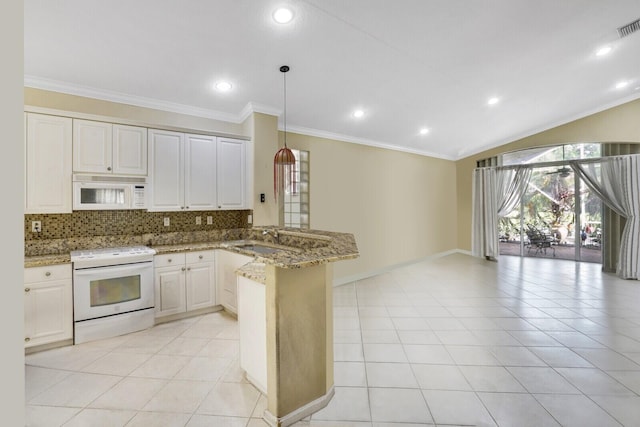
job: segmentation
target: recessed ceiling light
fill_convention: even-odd
[[[498,103],[499,102],[499,98],[495,97],[492,97],[487,100],[488,105],[494,105]]]
[[[231,90],[232,88],[232,84],[226,81],[218,81],[214,86],[217,91],[223,92],[227,92]]]
[[[360,118],[364,116],[364,111],[362,110],[356,110],[353,112],[353,116],[357,118]]]
[[[596,52],[597,57],[598,56],[602,56],[606,55],[611,52],[612,49],[611,46],[605,46],[601,48]]]
[[[273,18],[277,23],[281,24],[285,24],[290,22],[293,18],[293,12],[288,8],[282,7],[277,9],[276,9],[273,14]]]
[[[615,89],[621,89],[626,87],[629,83],[628,81],[621,81],[617,83],[615,87],[617,88]]]
[[[419,132],[421,135],[425,135],[429,133],[429,129],[427,128],[421,128]]]

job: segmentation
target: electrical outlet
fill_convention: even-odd
[[[212,225],[213,223],[213,221],[212,216],[207,216],[207,223],[208,225]]]
[[[198,215],[195,219],[196,226],[197,225],[201,225],[202,221],[201,222],[201,217],[199,216]]]
[[[42,231],[42,228],[41,221],[32,221],[32,232],[38,233]]]
[[[252,214],[249,214],[248,217],[248,223],[251,224],[252,224]]]
[[[168,217],[164,217],[164,226],[170,226],[170,218]]]

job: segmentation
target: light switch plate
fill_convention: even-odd
[[[42,228],[41,221],[32,221],[32,232],[38,233],[42,231]]]

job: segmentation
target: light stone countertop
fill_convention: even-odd
[[[264,284],[266,283],[266,274],[265,270],[266,264],[259,262],[250,262],[236,270],[236,274],[238,275],[259,283]]]
[[[156,254],[160,254],[218,249],[222,249],[254,257],[257,262],[274,265],[283,268],[302,268],[332,262],[357,258],[359,254],[354,236],[349,233],[341,233],[318,230],[304,230],[291,228],[269,227],[253,227],[243,231],[239,237],[244,238],[239,240],[226,240],[191,242],[178,241],[174,243],[165,238],[157,238],[162,244],[158,245],[151,243],[146,245],[156,250]],[[70,251],[60,253],[25,257],[24,267],[34,267],[66,263],[70,262]],[[239,245],[251,243],[283,249],[273,253],[258,253],[248,248],[244,248]],[[262,230],[276,230],[280,233],[278,242],[270,235],[263,235]],[[93,247],[109,247],[101,244],[100,240],[96,240]],[[91,247],[83,247],[78,249],[91,249]]]

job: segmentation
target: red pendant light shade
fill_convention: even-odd
[[[284,147],[278,150],[274,157],[274,195],[277,202],[278,196],[278,192],[290,188],[292,193],[296,193],[295,168],[296,159],[292,151],[287,147],[286,140],[286,72],[288,72],[290,68],[284,64],[279,70],[283,73],[284,89]]]

